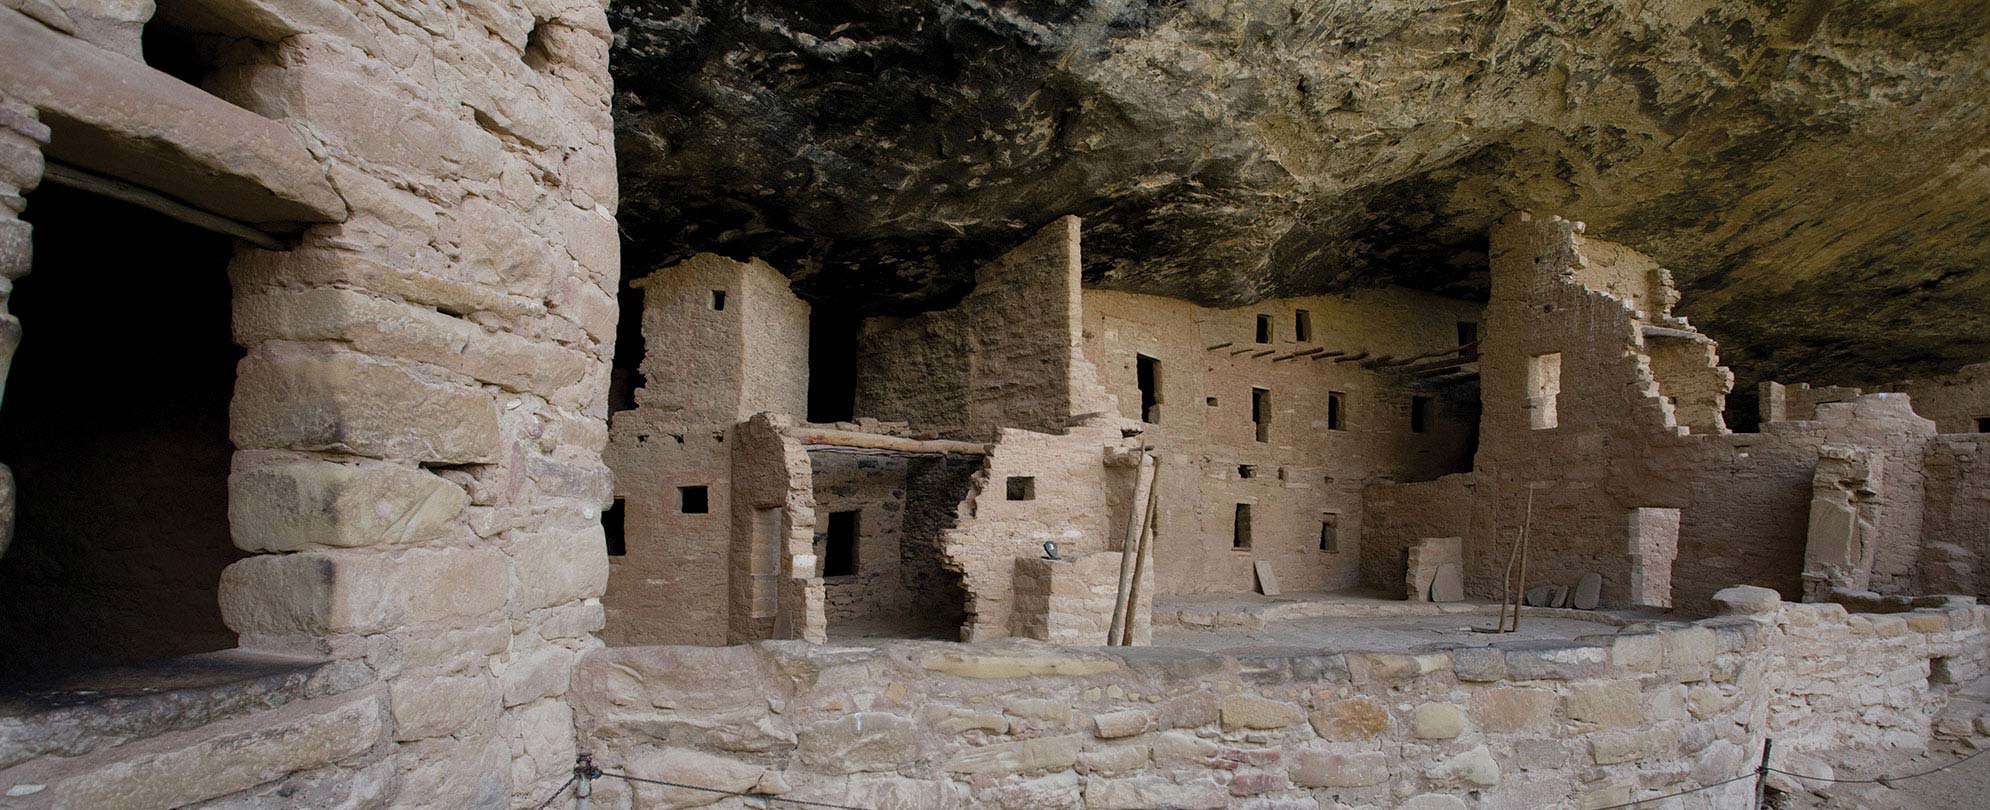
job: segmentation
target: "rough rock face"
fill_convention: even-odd
[[[763,256],[795,274],[808,297],[918,310],[958,295],[972,268],[1062,213],[1087,216],[1087,279],[1103,285],[1221,304],[1389,281],[1466,296],[1483,294],[1485,229],[1517,206],[1571,216],[1670,265],[1687,292],[1680,311],[1707,326],[1745,375],[1828,381],[1897,378],[1990,356],[1990,273],[1978,272],[1990,254],[1990,2],[1853,4],[1687,0],[1626,4],[1587,0],[1350,3],[978,0],[625,0],[615,5],[618,145],[625,192],[622,222],[635,267],[671,261],[696,250]]]

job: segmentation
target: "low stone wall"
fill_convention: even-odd
[[[1990,611],[1961,600],[1904,613],[1854,616],[1838,605],[1781,604],[1766,590],[1728,593],[1728,615],[1694,623],[1642,625],[1566,642],[1504,642],[1491,647],[1434,647],[1417,654],[1276,650],[1224,655],[1169,649],[1065,648],[1018,640],[971,646],[933,642],[892,642],[870,647],[826,647],[780,641],[730,648],[649,647],[600,650],[584,659],[572,692],[581,741],[607,769],[647,778],[867,807],[1312,808],[1346,804],[1409,808],[1600,807],[1708,784],[1750,771],[1768,735],[1795,761],[1822,766],[1852,753],[1924,745],[1953,679],[1982,667]],[[594,796],[606,808],[673,808],[714,804],[720,795],[608,779]],[[1674,808],[1726,808],[1747,802],[1750,780],[1689,795]]]

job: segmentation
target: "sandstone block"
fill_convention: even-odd
[[[1314,710],[1309,718],[1318,736],[1331,741],[1354,741],[1371,739],[1389,729],[1390,720],[1386,707],[1372,701],[1359,697],[1325,703]]]
[[[1506,669],[1504,657],[1498,649],[1490,647],[1463,647],[1451,649],[1452,665],[1455,676],[1461,681],[1480,682],[1492,682],[1504,679],[1506,675]]]
[[[519,614],[536,609],[555,606],[599,596],[605,591],[609,572],[603,529],[597,524],[584,529],[515,534],[505,550],[510,556],[514,566],[516,598],[510,607]]]
[[[504,705],[510,707],[529,703],[543,697],[561,695],[567,693],[575,656],[572,651],[555,645],[548,645],[527,653],[504,665],[499,675]]]
[[[1444,794],[1422,794],[1410,798],[1401,804],[1397,806],[1397,810],[1465,810],[1468,806],[1462,798],[1456,796]]]
[[[1426,774],[1431,779],[1439,783],[1461,782],[1481,787],[1490,787],[1499,784],[1501,774],[1499,766],[1486,746],[1481,745],[1467,751],[1445,759],[1429,769]]]
[[[77,775],[52,786],[55,807],[67,810],[139,810],[187,805],[249,788],[294,772],[325,766],[363,753],[384,738],[385,722],[380,698],[370,695],[323,704],[293,705],[250,724],[224,731],[207,726],[196,734],[201,738],[178,748],[162,745],[179,737],[161,738],[148,745],[149,751]]]
[[[1713,600],[1722,614],[1735,615],[1767,614],[1775,612],[1782,604],[1780,593],[1772,589],[1753,586],[1736,586],[1723,589],[1714,593]]]
[[[1207,778],[1177,784],[1161,777],[1143,776],[1126,779],[1109,779],[1088,776],[1084,785],[1084,807],[1100,810],[1145,810],[1162,807],[1184,810],[1220,810],[1230,805],[1229,791]]]
[[[1462,733],[1464,720],[1463,712],[1458,705],[1447,703],[1428,703],[1417,707],[1412,716],[1412,731],[1418,739],[1449,739],[1457,737]]]
[[[1306,714],[1300,707],[1251,695],[1231,695],[1224,699],[1221,709],[1221,722],[1225,729],[1243,728],[1265,730],[1282,728],[1295,725],[1306,720]]]
[[[230,408],[231,437],[238,447],[332,451],[367,456],[449,464],[492,462],[498,457],[497,403],[483,391],[423,377],[413,371],[354,354],[257,351],[240,362],[235,396]]]
[[[1295,756],[1287,774],[1292,783],[1303,787],[1330,788],[1363,787],[1382,784],[1390,778],[1387,754],[1379,751],[1350,753],[1316,750],[1302,750]]]
[[[374,633],[416,623],[486,616],[503,607],[508,589],[509,567],[503,554],[488,548],[451,548],[443,549],[415,549],[389,554],[354,551],[304,552],[282,555],[259,555],[233,563],[223,573],[218,593],[224,619],[230,628],[242,634],[337,633]]]
[[[1577,609],[1588,610],[1594,609],[1599,605],[1602,580],[1601,575],[1591,572],[1582,574],[1569,598],[1569,606]]]
[[[498,709],[495,690],[488,676],[478,673],[470,676],[442,676],[406,675],[391,682],[389,687],[390,703],[395,723],[394,740],[409,741],[447,735],[462,729],[480,717],[494,717]]]
[[[1000,679],[1047,675],[1078,676],[1104,673],[1121,669],[1119,662],[1110,659],[1049,656],[1023,656],[936,654],[922,659],[921,666],[928,670],[977,679]]]
[[[1570,719],[1610,728],[1634,727],[1640,723],[1640,693],[1635,683],[1626,681],[1599,681],[1575,686],[1566,698],[1566,708]]]
[[[462,488],[425,470],[378,463],[345,464],[317,461],[305,461],[237,471],[228,477],[230,535],[238,547],[252,551],[284,551],[421,542],[441,536],[450,520],[469,504],[469,496]]]
[[[666,748],[662,749],[644,749],[626,760],[627,773],[641,778],[690,784],[736,792],[748,792],[758,785],[766,771],[764,767],[728,758],[684,749]],[[640,783],[633,784],[637,807],[665,809],[699,807],[715,804],[727,798],[725,794]]]
[[[1551,690],[1516,687],[1495,687],[1480,691],[1473,695],[1471,702],[1472,713],[1478,727],[1487,732],[1513,732],[1545,729],[1552,723],[1557,697]]]
[[[834,773],[889,772],[923,759],[917,723],[902,716],[878,712],[857,712],[834,720],[813,724],[799,729],[798,740],[801,760],[812,767]]]
[[[1690,682],[1707,679],[1718,651],[1718,640],[1712,631],[1699,627],[1691,627],[1664,633],[1665,665],[1682,682]]]
[[[997,744],[966,750],[945,763],[944,768],[948,772],[982,776],[1001,776],[1041,771],[1052,771],[1070,768],[1075,764],[1084,740],[1083,735],[1065,735]]]
[[[1078,760],[1078,767],[1084,772],[1124,773],[1145,770],[1151,761],[1150,749],[1143,745],[1115,745],[1098,750],[1082,752]]]
[[[1498,646],[1503,655],[1509,679],[1518,680],[1575,680],[1603,675],[1607,655],[1606,650],[1599,646],[1553,641],[1523,641],[1519,642],[1502,642]]]
[[[1134,736],[1145,732],[1151,727],[1152,721],[1147,713],[1139,710],[1124,710],[1094,715],[1093,720],[1096,736],[1109,739]]]

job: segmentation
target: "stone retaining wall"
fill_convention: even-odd
[[[637,776],[865,807],[1311,808],[1350,805],[1414,808],[1600,807],[1711,783],[1751,770],[1767,735],[1795,762],[1822,768],[1852,752],[1924,745],[1949,687],[1940,682],[1982,667],[1990,610],[1959,600],[1900,614],[1852,615],[1838,605],[1780,604],[1764,590],[1726,593],[1729,615],[1694,623],[1647,624],[1568,642],[1505,642],[1492,647],[1433,647],[1415,654],[1277,650],[1224,655],[1169,649],[1063,648],[1018,640],[974,647],[934,642],[894,642],[872,647],[823,647],[782,641],[730,648],[647,647],[600,650],[584,658],[572,693],[581,740],[605,767]],[[594,798],[608,809],[712,805],[719,795],[606,780]],[[1747,780],[1685,798],[1685,808],[1734,807],[1753,789]]]

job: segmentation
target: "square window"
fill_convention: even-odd
[[[1975,422],[1976,433],[1990,433],[1990,416],[1984,417],[1976,417]]]
[[[708,488],[704,485],[679,487],[680,499],[680,512],[686,514],[709,514]]]
[[[1213,397],[1206,397],[1206,405],[1209,407],[1219,407],[1219,398],[1211,396]]]
[[[1006,499],[1013,501],[1026,501],[1035,499],[1035,477],[1021,476],[1011,476],[1006,479]]]
[[[1255,477],[1257,469],[1255,465],[1239,465],[1238,470],[1239,479],[1251,479]]]

